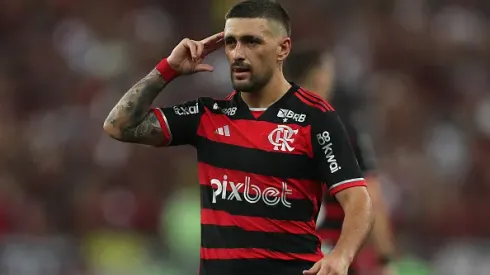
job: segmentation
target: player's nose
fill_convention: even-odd
[[[234,61],[238,61],[246,59],[245,58],[245,53],[243,45],[241,43],[237,43],[236,47],[231,51],[231,56]]]

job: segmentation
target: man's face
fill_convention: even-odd
[[[243,92],[254,92],[259,90],[269,82],[277,68],[281,53],[281,39],[278,39],[277,31],[274,30],[271,22],[266,19],[260,18],[231,18],[226,21],[224,32],[225,51],[231,67],[231,78],[234,89]]]

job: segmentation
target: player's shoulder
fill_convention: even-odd
[[[329,102],[317,94],[304,88],[299,86],[294,92],[294,96],[296,100],[296,104],[303,109],[307,110],[311,113],[323,113],[334,112],[335,110]]]
[[[294,92],[292,98],[292,104],[290,105],[295,112],[300,112],[306,114],[308,123],[312,123],[320,119],[321,120],[324,118],[335,114],[336,112],[330,103],[317,94],[306,89],[302,87],[298,87]]]
[[[222,98],[204,97],[199,97],[197,100],[202,107],[207,110],[213,113],[221,113],[226,112],[228,109],[233,108],[238,108],[233,100],[233,98],[236,93],[235,91]]]

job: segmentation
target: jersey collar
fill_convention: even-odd
[[[272,112],[275,118],[278,109],[285,104],[288,100],[299,88],[299,86],[292,82],[288,82],[292,85],[287,92],[278,100],[266,109],[262,115],[257,118],[257,120],[265,118]],[[244,118],[251,119],[255,119],[250,110],[248,105],[242,100],[241,92],[237,91],[233,97],[233,101],[237,103],[239,115]]]

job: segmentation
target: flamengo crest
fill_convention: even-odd
[[[278,125],[278,127],[271,132],[268,137],[269,140],[272,145],[274,145],[273,149],[277,151],[279,150],[285,152],[286,150],[290,152],[294,150],[295,148],[291,145],[294,141],[294,140],[293,136],[297,134],[298,133],[298,129],[294,130],[290,127],[286,125]]]

